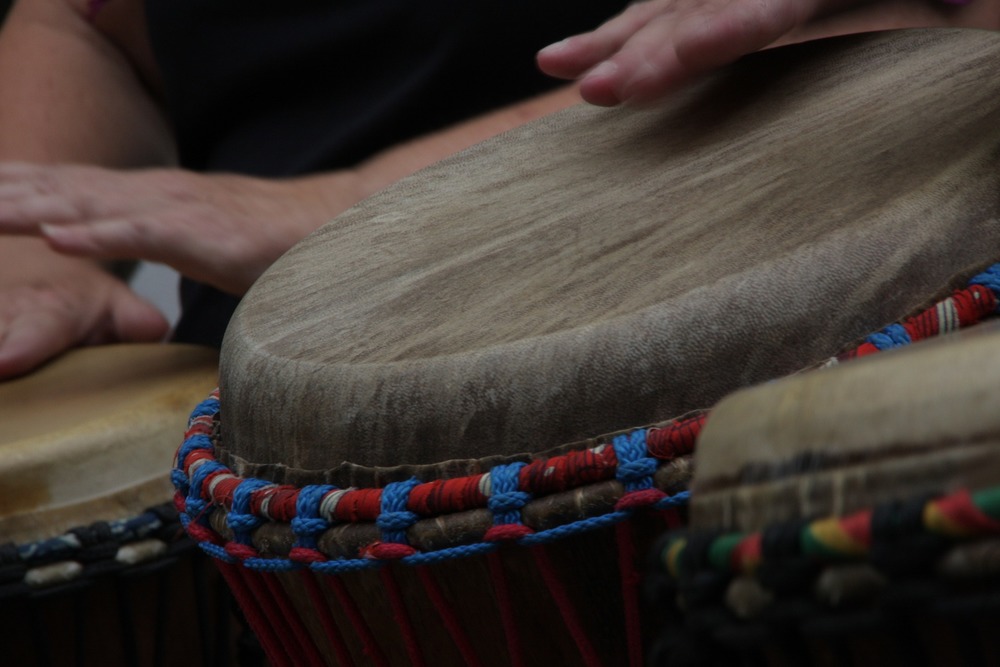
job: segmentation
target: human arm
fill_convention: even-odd
[[[65,0],[18,0],[0,31],[0,132],[0,158],[48,163],[64,160],[85,161],[119,167],[171,163],[174,158],[173,145],[165,123],[151,97],[127,59]],[[60,256],[39,239],[2,237],[0,241],[0,378],[23,373],[70,346],[106,340],[158,340],[169,326],[157,310],[130,292],[125,285],[95,262]],[[0,190],[9,184],[0,180]]]
[[[269,180],[229,174],[198,174],[176,169],[114,170],[78,165],[0,164],[0,204],[0,232],[41,236],[63,254],[103,259],[137,258],[165,263],[189,277],[239,296],[271,263],[304,236],[359,201],[399,179],[482,140],[579,101],[575,88],[568,87],[494,111],[385,150],[351,169],[282,180]]]
[[[974,0],[970,3],[933,0],[713,0],[649,0],[639,2],[591,32],[573,36],[543,49],[538,56],[539,67],[552,76],[580,80],[580,94],[591,103],[608,106],[625,102],[641,104],[652,102],[696,77],[751,52],[779,44],[847,33],[906,27],[940,26],[1000,28],[1000,3],[995,0]]]
[[[168,326],[152,308],[142,302],[96,264],[73,256],[102,259],[137,258],[171,263],[184,274],[240,295],[268,264],[308,232],[381,187],[460,148],[542,112],[543,103],[533,101],[389,151],[353,169],[296,179],[268,180],[225,174],[202,175],[176,169],[172,141],[155,99],[156,74],[137,34],[145,20],[134,11],[142,2],[123,0],[108,3],[94,22],[83,18],[84,3],[69,13],[63,0],[19,0],[0,38],[0,96],[21,101],[16,109],[0,108],[0,232],[0,264],[19,267],[0,276],[0,377],[23,372],[67,347],[92,342],[159,338]]]

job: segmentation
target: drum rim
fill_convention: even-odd
[[[513,541],[527,545],[625,520],[639,507],[665,509],[685,506],[691,494],[684,490],[669,496],[654,480],[655,473],[675,461],[690,457],[706,414],[684,416],[652,427],[631,429],[611,436],[596,448],[540,460],[543,467],[598,450],[609,453],[605,481],[613,476],[623,489],[613,506],[590,516],[537,532],[523,523],[522,511],[530,499],[532,488],[521,489],[516,475],[508,472],[519,464],[498,467],[500,475],[508,480],[500,495],[520,495],[490,504],[491,495],[482,494],[482,501],[493,514],[493,525],[478,542],[420,552],[408,543],[406,530],[420,518],[407,503],[419,481],[393,482],[380,489],[356,489],[357,493],[379,493],[379,505],[356,517],[333,517],[340,524],[376,523],[381,536],[353,557],[330,557],[317,548],[317,535],[336,525],[321,516],[319,508],[323,495],[342,491],[329,486],[280,486],[264,480],[239,477],[215,458],[214,451],[219,405],[218,389],[193,411],[185,441],[178,451],[172,477],[177,492],[175,500],[183,525],[208,553],[221,560],[267,571],[293,569],[306,565],[319,572],[334,572],[368,568],[394,559],[417,564],[493,550],[499,541]],[[900,324],[892,324],[827,362],[824,366],[902,346],[919,339],[939,336],[976,323],[997,311],[1000,288],[1000,262],[971,278],[967,286]],[[251,531],[275,519],[266,510],[277,493],[295,494],[293,511],[284,515],[297,539],[287,557],[261,556],[253,544]],[[231,538],[210,527],[206,515],[219,508],[227,513],[226,523],[233,533]],[[658,432],[678,433],[678,441],[663,449],[649,446],[649,436]],[[428,514],[439,519],[477,507],[437,505]],[[595,486],[593,478],[578,477],[556,491],[585,491]],[[959,317],[938,318],[941,312],[955,313],[955,305],[963,295],[977,305]],[[933,316],[940,326],[930,331],[920,318]],[[449,482],[470,484],[470,478],[454,478]],[[311,497],[299,503],[305,490]],[[471,477],[476,484],[484,475]],[[425,484],[445,484],[440,479]]]
[[[882,502],[847,515],[772,522],[759,531],[731,533],[706,530],[675,530],[662,535],[650,553],[647,591],[656,589],[657,603],[678,613],[678,625],[658,628],[660,646],[668,655],[679,634],[696,628],[684,646],[695,656],[736,650],[744,656],[772,650],[797,649],[799,639],[817,638],[822,642],[850,641],[855,638],[854,623],[863,622],[868,632],[890,633],[901,617],[933,619],[934,623],[969,623],[986,609],[996,612],[996,580],[1000,567],[1000,489],[999,485],[973,491],[967,488],[936,494],[919,494],[900,500]]]
[[[644,506],[662,510],[685,507],[690,495],[685,489],[672,494],[678,475],[688,482],[691,448],[706,416],[702,413],[615,434],[596,446],[532,462],[500,465],[486,473],[449,480],[391,482],[382,488],[339,489],[330,485],[282,486],[265,480],[238,477],[214,457],[214,437],[219,409],[218,390],[196,408],[173,472],[177,505],[182,523],[205,551],[225,562],[242,561],[247,567],[272,571],[308,566],[316,571],[328,573],[370,568],[395,559],[415,565],[492,551],[502,542],[512,541],[528,546],[619,523]],[[422,520],[440,521],[479,510],[490,514],[494,525],[468,542],[423,550],[411,546],[405,531]],[[568,494],[594,491],[613,499],[583,516],[534,529],[523,521],[522,513],[527,506]],[[327,554],[317,548],[318,535],[338,525],[364,525],[377,527],[381,536],[349,557]],[[286,556],[260,555],[253,542],[251,532],[263,524],[288,524],[297,541]],[[421,513],[413,512],[409,500],[413,492],[430,492],[446,485],[473,485],[490,492],[458,501],[429,495]],[[321,510],[325,496],[354,494],[365,505],[352,519],[333,516],[341,497]],[[560,484],[549,485],[545,471],[576,468]],[[219,510],[230,535],[224,535],[207,516]],[[517,474],[530,464],[543,473],[536,476]],[[289,509],[288,493],[295,497],[292,515],[279,508]]]
[[[98,522],[72,528],[57,536],[25,543],[8,542],[0,545],[0,600],[13,599],[39,594],[49,595],[61,588],[77,586],[81,582],[155,565],[192,550],[195,542],[178,531],[182,524],[173,504],[167,501],[126,518]]]
[[[657,554],[665,572],[678,581],[689,580],[706,571],[735,575],[753,575],[759,568],[801,558],[809,560],[817,565],[870,562],[880,542],[902,542],[909,538],[924,536],[942,539],[942,545],[957,545],[971,540],[1000,536],[1000,485],[976,490],[965,488],[933,495],[921,494],[902,500],[889,500],[844,516],[828,515],[816,518],[772,522],[762,530],[746,532],[690,531],[668,534]],[[765,539],[783,532],[789,539],[781,540],[781,549],[764,546]],[[704,551],[701,557],[685,552],[690,544]]]

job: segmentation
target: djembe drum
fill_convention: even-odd
[[[636,567],[653,534],[682,519],[690,452],[705,409],[734,389],[811,367],[838,353],[862,354],[976,321],[997,309],[988,267],[1000,258],[997,187],[1000,138],[1000,35],[971,31],[909,31],[827,40],[756,53],[646,113],[576,107],[496,138],[398,183],[326,225],[279,260],[248,293],[226,333],[217,396],[200,405],[176,461],[177,500],[189,532],[216,558],[274,664],[640,664],[643,658]],[[880,331],[956,291],[941,312]]]
[[[723,400],[711,413],[699,440],[689,531],[669,534],[656,549],[649,584],[667,610],[679,600],[684,610],[664,630],[652,664],[722,664],[740,659],[759,664],[930,665],[1000,665],[1000,587],[1000,491],[997,453],[1000,446],[997,389],[1000,384],[1000,332],[995,323],[913,348],[739,392]]]
[[[72,351],[29,375],[0,384],[0,601],[1,662],[6,665],[225,665],[231,610],[217,589],[218,578],[183,533],[170,499],[170,480],[164,469],[176,448],[176,431],[185,424],[190,405],[217,383],[218,354],[214,350],[178,345],[114,345]]]

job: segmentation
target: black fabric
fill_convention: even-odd
[[[239,303],[239,298],[197,282],[183,278],[180,285],[181,316],[172,334],[172,339],[177,342],[204,345],[217,348],[221,347],[226,328],[231,317]]]
[[[591,29],[624,7],[623,0],[325,0],[285,0],[276,3],[253,0],[146,0],[150,37],[165,83],[167,109],[178,139],[183,167],[201,171],[227,171],[267,177],[291,176],[352,166],[388,146],[559,85],[538,71],[533,57],[540,47],[579,31]],[[216,344],[237,300],[190,283],[182,291],[183,317],[174,338]]]

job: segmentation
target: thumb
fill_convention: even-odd
[[[110,308],[108,327],[101,334],[101,339],[93,342],[154,342],[163,340],[169,331],[170,325],[164,316],[158,309],[123,285],[112,297]]]

